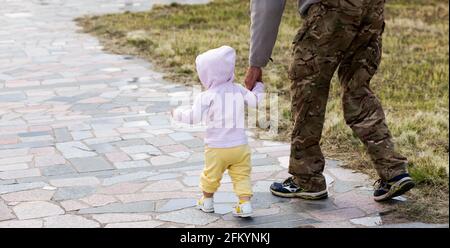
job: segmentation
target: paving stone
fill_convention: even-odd
[[[190,140],[195,138],[189,133],[183,132],[174,132],[176,133],[172,133],[168,134],[169,137],[175,141],[181,142],[179,141],[185,141]]]
[[[108,224],[104,227],[109,228],[152,228],[157,227],[165,223],[158,221],[140,221],[138,222],[132,222],[114,223]]]
[[[297,223],[300,221],[307,221],[307,223],[315,222],[309,217],[304,215],[293,213],[289,213],[291,214],[271,215],[265,216],[261,216],[257,218],[247,218],[245,219],[241,218],[237,218],[229,214],[223,216],[223,219],[229,221],[233,221],[240,227],[274,227],[278,228],[282,227],[281,224],[286,224],[290,222],[295,222],[295,225],[300,225],[305,223],[303,222]],[[267,224],[272,224],[270,226]]]
[[[119,147],[134,147],[129,150],[134,149],[133,148],[147,145],[147,142],[143,139],[128,139],[119,141],[113,143],[114,146]]]
[[[204,153],[196,152],[197,153],[193,153],[191,156],[187,161],[187,162],[191,163],[200,162],[204,162]]]
[[[147,186],[143,189],[142,188],[142,192],[156,192],[175,191],[179,191],[183,189],[184,187],[184,185],[179,182],[175,180],[160,180],[160,181],[153,183]]]
[[[303,212],[303,213],[311,211],[328,211],[337,210],[338,208],[333,203],[333,199],[328,198],[323,200],[318,201],[308,200],[299,199],[295,199],[289,202],[285,202],[281,205],[282,204],[276,204],[279,205],[282,212],[289,213],[299,213]]]
[[[20,191],[32,189],[44,187],[47,184],[43,182],[32,182],[30,183],[20,183],[14,184],[0,185],[0,194],[1,194]]]
[[[33,148],[29,150],[29,153],[35,155],[35,159],[36,157],[37,156],[44,156],[51,155],[55,154],[55,148],[53,147],[39,147],[37,148]]]
[[[123,127],[142,127],[147,126],[150,124],[146,121],[134,121],[130,122],[127,122],[123,124]]]
[[[135,202],[149,200],[154,200],[152,201],[168,199],[183,198],[196,198],[200,196],[199,192],[145,192],[143,193],[136,193],[132,194],[116,195],[116,196],[119,200],[126,203],[131,202]]]
[[[337,193],[343,193],[348,192],[354,190],[357,186],[361,185],[359,183],[351,182],[342,181],[338,180],[340,181],[335,181],[334,185],[333,186],[333,191]]]
[[[99,206],[103,206],[112,203],[117,202],[117,201],[114,197],[110,195],[94,194],[87,197],[80,199],[82,201],[88,204],[89,205],[96,207]]]
[[[157,215],[157,219],[161,220],[166,221],[191,225],[206,225],[215,221],[219,219],[219,217],[209,214],[203,212],[199,210],[191,208],[187,209],[184,209],[177,211],[165,213],[158,216]]]
[[[181,142],[186,146],[190,148],[202,147],[202,149],[205,145],[203,141],[199,139],[192,139],[188,140]]]
[[[276,146],[262,147],[256,148],[256,151],[260,153],[266,153],[282,151],[290,151],[290,145],[284,145],[280,146]]]
[[[259,209],[254,209],[254,213],[253,216],[254,218],[262,216],[265,216],[276,215],[280,213],[280,208],[276,207],[271,207],[273,208]]]
[[[178,158],[179,158],[183,160],[184,160],[190,157],[191,155],[191,153],[189,152],[175,152],[167,154],[173,157]]]
[[[0,202],[0,223],[5,220],[7,220],[15,218],[15,217],[12,213],[12,211],[8,208],[6,204],[1,201]]]
[[[123,203],[114,203],[99,207],[82,209],[77,212],[80,214],[88,214],[111,213],[136,213],[151,212],[155,210],[155,203],[152,201],[139,201],[141,202]]]
[[[245,226],[242,227],[249,228],[300,228],[305,225],[309,226],[313,224],[320,222],[314,219],[302,219],[300,220],[287,220],[283,221],[266,223],[262,224]]]
[[[137,173],[132,173],[120,175],[108,178],[103,179],[103,183],[101,184],[108,186],[108,185],[112,185],[118,183],[127,182],[142,179],[155,175],[155,173],[153,172],[135,172]]]
[[[339,194],[339,198],[338,196],[334,201],[334,202],[337,206],[341,208],[352,207],[358,207],[361,205],[365,205],[369,203],[374,203],[373,200],[373,196],[359,193],[356,191],[350,191],[345,193]],[[374,204],[378,204],[380,203],[376,203]]]
[[[129,161],[114,163],[114,166],[119,169],[137,168],[142,167],[146,167],[151,166],[151,164],[144,160],[140,160],[138,161]]]
[[[4,180],[13,179],[23,178],[30,177],[36,177],[41,175],[40,170],[36,168],[31,168],[33,169],[20,170],[8,171],[0,172],[0,179]]]
[[[8,149],[11,148],[11,149],[18,148],[32,148],[47,147],[53,145],[54,142],[52,141],[37,141],[33,142],[24,142],[16,144],[5,146],[3,147]],[[3,139],[0,139],[0,143],[2,140]],[[0,144],[1,146],[1,142]]]
[[[350,222],[357,225],[361,225],[367,227],[371,227],[378,226],[383,224],[382,220],[380,216],[370,216],[368,217],[358,218],[354,219],[350,219]]]
[[[10,179],[12,180],[0,180],[0,185],[12,185],[17,183],[16,180]]]
[[[274,182],[272,181],[257,181],[253,186],[253,191],[256,192],[266,192],[270,189],[270,185]]]
[[[33,157],[31,156],[19,156],[21,157],[16,157],[6,158],[0,159],[0,165],[7,165],[20,163],[24,163],[29,162],[31,161]]]
[[[109,186],[103,188],[99,188],[96,193],[103,194],[118,195],[125,194],[129,194],[134,193],[142,189],[147,184],[143,183],[135,183],[126,182],[122,183],[119,183]]]
[[[161,173],[163,174],[154,175],[156,176],[151,176],[147,178],[147,181],[151,181],[162,180],[173,179],[181,176],[180,174],[172,173]]]
[[[327,171],[330,172],[333,176],[342,181],[361,182],[368,181],[369,179],[369,177],[368,176],[361,173],[359,173],[346,169],[338,167],[334,168],[328,168]]]
[[[0,172],[8,171],[23,170],[28,169],[28,165],[25,163],[21,163],[19,164],[4,165],[0,165]]]
[[[101,223],[108,224],[106,223],[132,222],[143,221],[147,221],[152,220],[152,219],[151,215],[141,214],[137,214],[117,213],[112,213],[110,214],[98,214],[92,215],[92,218],[96,220]]]
[[[231,204],[219,203],[214,203],[214,212],[215,214],[219,214],[224,215],[229,213],[232,212],[233,208],[233,207],[235,204],[236,203]]]
[[[430,224],[419,222],[409,222],[411,223],[406,223],[390,224],[379,226],[381,228],[449,228],[449,224],[448,223],[444,224]]]
[[[279,157],[277,158],[280,164],[283,168],[288,168],[289,166],[289,156],[281,156],[283,157]]]
[[[69,160],[78,172],[90,172],[97,171],[110,170],[114,168],[113,166],[109,164],[106,160],[101,157],[89,157],[85,158],[73,158]]]
[[[72,137],[67,128],[56,128],[55,130],[54,128],[54,133],[56,141],[57,142],[67,142],[72,140]]]
[[[94,221],[85,218],[81,216],[73,215],[58,215],[60,216],[55,216],[44,218],[44,227],[49,228],[93,228],[100,227],[100,224]]]
[[[190,186],[198,186],[200,182],[200,180],[199,176],[186,176],[188,177],[184,177],[182,181],[185,185]]]
[[[343,208],[345,209],[340,209],[328,211],[313,211],[309,212],[312,216],[320,220],[325,221],[339,221],[343,220],[356,218],[360,217],[363,217],[367,214],[361,210],[357,208]]]
[[[102,143],[100,144],[96,144],[88,145],[97,153],[108,153],[117,151],[117,148],[116,148],[110,144],[106,143]]]
[[[46,166],[57,165],[65,164],[66,162],[65,158],[63,156],[56,154],[51,154],[53,155],[35,156],[35,166],[40,167]]]
[[[132,146],[122,147],[120,149],[128,154],[145,153],[147,153],[153,155],[159,155],[162,153],[157,148],[151,145],[140,145],[136,146]]]
[[[272,204],[277,203],[281,203],[288,202],[289,200],[285,198],[277,197],[273,195],[269,192],[254,192],[254,194],[252,198],[252,203],[254,206],[254,208],[267,208],[271,207]]]
[[[54,179],[50,180],[50,184],[56,187],[64,187],[81,186],[92,185],[96,185],[100,184],[100,182],[98,178],[94,177],[88,177],[80,177],[68,178]]]
[[[183,145],[182,145],[176,144],[178,145],[174,145],[162,146],[158,148],[165,153],[170,153],[184,151],[189,151],[189,148]]]
[[[50,135],[46,135],[42,136],[38,136],[28,137],[24,137],[20,138],[21,142],[26,143],[30,142],[45,141],[53,141],[53,137]]]
[[[77,141],[72,141],[74,142],[56,143],[56,148],[61,152],[62,152],[65,158],[72,158],[87,157],[91,157],[96,156],[96,153],[94,152],[88,147],[82,143]]]
[[[151,138],[147,138],[146,141],[150,143],[152,145],[157,147],[164,146],[172,145],[177,144],[174,140],[169,137],[165,136],[157,136],[159,137]]]
[[[324,222],[312,223],[307,227],[318,228],[350,228],[361,227],[351,223],[350,221],[346,220],[342,221],[332,221]]]
[[[236,203],[238,200],[238,198],[234,192],[216,192],[214,196],[214,202],[217,203]]]
[[[1,195],[1,199],[2,197],[5,201],[12,202],[33,201],[47,201],[51,199],[55,192],[53,191],[41,189],[32,189],[34,190],[23,191],[10,193]]]
[[[66,164],[61,164],[63,165],[55,165],[42,167],[40,170],[41,170],[42,175],[47,176],[54,176],[70,174],[76,173],[76,171],[70,166]]]
[[[82,202],[78,200],[66,200],[60,202],[61,206],[65,209],[65,211],[69,212],[70,211],[78,210],[86,208],[87,208],[91,207],[85,203]]]
[[[71,132],[71,135],[73,139],[74,140],[79,141],[77,140],[82,140],[86,139],[91,138],[93,137],[93,133],[92,135],[91,131],[73,131],[75,132]]]
[[[113,162],[118,162],[129,161],[130,159],[126,153],[122,152],[113,152],[109,153],[105,153],[105,155],[109,161]]]
[[[18,149],[8,149],[0,150],[0,158],[13,157],[23,157],[27,155],[28,155],[29,148],[20,148]]]
[[[151,164],[155,166],[165,165],[177,163],[182,161],[184,160],[179,158],[163,155],[161,156],[157,156],[150,159]]]
[[[193,198],[189,198],[185,199],[171,199],[169,200],[163,205],[155,210],[158,212],[168,212],[182,209],[196,206],[196,204],[197,200]]]
[[[68,187],[58,188],[58,189],[53,198],[54,200],[59,201],[64,200],[77,199],[85,197],[94,193],[95,192],[95,188],[91,186],[77,186],[73,187]]]
[[[136,154],[132,154],[130,155],[133,160],[144,160],[150,158],[151,156],[145,153],[140,153]]]
[[[13,210],[16,215],[20,220],[25,219],[30,219],[51,216],[64,214],[64,210],[62,209],[58,206],[52,203],[43,201],[32,201],[30,202],[25,202],[21,203],[16,206],[13,207]]]
[[[43,221],[41,220],[37,220],[34,219],[30,220],[14,220],[4,221],[0,221],[0,228],[41,228],[43,225]]]

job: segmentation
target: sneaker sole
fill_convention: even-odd
[[[233,213],[233,216],[237,217],[246,218],[254,216],[253,215],[253,213],[243,214],[241,214]]]
[[[214,209],[206,209],[199,206],[197,206],[196,209],[198,209],[206,213],[213,213],[214,211]]]
[[[327,190],[322,191],[315,193],[284,193],[275,191],[271,189],[270,188],[271,193],[277,196],[278,196],[286,198],[300,198],[310,200],[315,200],[326,199],[328,196]]]
[[[415,186],[415,184],[410,177],[405,177],[397,182],[393,185],[392,185],[390,189],[386,194],[379,196],[374,196],[374,200],[378,202],[385,201],[389,200],[393,198],[404,194],[410,190]]]

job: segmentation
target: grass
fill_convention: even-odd
[[[411,174],[419,185],[409,195],[410,203],[396,206],[396,213],[409,219],[430,222],[448,222],[449,200],[448,196],[449,148],[448,136],[449,124],[449,106],[448,95],[449,89],[448,0],[390,0],[386,6],[386,28],[383,42],[383,59],[379,71],[372,81],[372,87],[383,104],[391,131],[396,140],[398,150],[409,158]],[[91,33],[99,37],[106,49],[112,52],[137,55],[151,61],[161,70],[167,73],[167,79],[187,84],[198,84],[194,61],[198,54],[211,48],[226,44],[237,49],[238,59],[236,69],[236,77],[239,82],[243,82],[247,61],[249,45],[249,1],[235,0],[217,0],[205,5],[181,5],[157,6],[149,12],[111,14],[100,16],[89,16],[78,19],[85,32]],[[334,77],[331,90],[322,142],[322,146],[326,156],[344,160],[349,167],[363,171],[375,177],[374,171],[362,144],[345,124],[341,107],[339,82]],[[290,59],[291,42],[302,21],[296,13],[295,1],[288,1],[279,34],[278,41],[273,53],[274,62],[269,64],[264,71],[264,80],[268,86],[268,90],[279,94],[281,119],[279,140],[289,140],[290,126],[289,81],[286,74]]]

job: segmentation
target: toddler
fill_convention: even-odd
[[[197,207],[205,212],[214,212],[213,196],[219,187],[223,174],[227,170],[232,180],[234,192],[238,195],[239,201],[233,210],[233,214],[240,217],[248,217],[252,215],[252,208],[250,200],[253,195],[250,176],[251,172],[251,152],[245,131],[245,106],[255,108],[263,96],[264,86],[261,82],[257,83],[251,92],[242,86],[234,83],[234,74],[236,54],[235,50],[228,46],[222,46],[199,55],[196,59],[196,68],[201,82],[206,90],[198,94],[191,108],[187,109],[177,108],[173,113],[173,118],[177,121],[190,124],[206,122],[207,126],[205,141],[205,166],[200,178],[200,187],[203,192],[203,197],[197,202]]]

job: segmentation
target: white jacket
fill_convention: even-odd
[[[236,53],[234,49],[228,46],[222,46],[222,47],[210,50],[200,55],[196,58],[196,65],[198,74],[201,82],[206,89],[206,91],[201,92],[195,99],[192,107],[188,109],[177,108],[174,112],[174,120],[190,124],[196,124],[204,121],[207,125],[205,140],[205,144],[209,147],[218,148],[224,148],[237,146],[247,144],[247,137],[245,131],[245,106],[256,108],[263,97],[264,85],[259,81],[251,92],[242,86],[233,82],[235,65]]]

